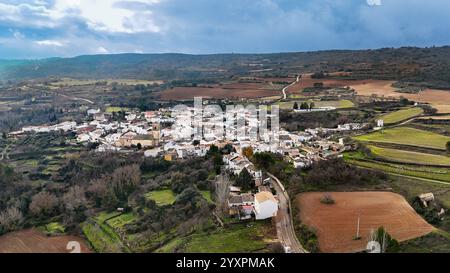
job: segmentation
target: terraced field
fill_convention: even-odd
[[[432,180],[442,184],[449,185],[450,179],[450,169],[445,167],[440,168],[438,167],[416,166],[410,166],[402,164],[389,163],[373,160],[361,158],[352,154],[347,154],[343,157],[345,161],[350,164],[365,168],[379,170],[387,173],[410,177],[415,177],[419,178]]]
[[[267,245],[276,240],[276,232],[270,221],[261,221],[259,222],[243,223],[233,224],[228,227],[218,229],[208,233],[198,233],[182,238],[177,238],[157,250],[156,252],[169,253],[177,252],[194,253],[240,253],[263,252],[267,252]]]
[[[408,108],[397,111],[384,115],[381,116],[377,119],[382,119],[386,125],[398,123],[423,114],[424,112],[422,108],[415,107],[413,108]]]
[[[364,142],[370,142],[389,143],[414,146],[434,149],[445,150],[446,143],[450,141],[450,137],[445,136],[430,132],[407,127],[395,127],[397,128],[388,129],[379,131],[365,135],[355,137],[354,139]]]
[[[95,217],[88,219],[82,226],[83,232],[92,247],[96,252],[105,253],[113,253],[130,252],[129,248],[125,245],[120,236],[120,231],[123,226],[135,220],[135,218],[130,214],[122,214],[119,212],[115,212],[109,213],[103,212]]]
[[[427,165],[450,166],[450,157],[439,155],[423,153],[408,151],[394,149],[384,148],[379,147],[370,145],[369,147],[373,155],[391,161],[402,163],[407,163]]]

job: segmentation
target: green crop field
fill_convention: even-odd
[[[122,246],[120,242],[116,237],[112,237],[104,231],[102,227],[94,223],[90,222],[85,222],[82,226],[83,233],[90,244],[95,251],[101,253],[118,253],[122,252]]]
[[[410,163],[426,165],[433,165],[450,166],[450,157],[438,155],[401,150],[395,149],[383,148],[370,145],[367,147],[371,149],[372,154],[378,157],[397,162],[402,163]]]
[[[414,107],[415,108],[410,108],[404,109],[384,115],[381,116],[377,119],[382,119],[386,125],[393,124],[412,118],[420,115],[424,113],[424,112],[422,108]]]
[[[125,112],[130,110],[131,109],[124,107],[120,107],[110,106],[106,108],[106,112],[109,113],[111,113],[123,111]]]
[[[40,227],[39,226],[39,230],[49,235],[57,234],[61,234],[65,233],[65,228],[61,223],[57,222],[52,222],[48,224]]]
[[[315,103],[315,107],[334,107],[339,109],[350,108],[351,108],[355,106],[353,102],[349,100],[341,100],[337,101],[318,101],[313,103]]]
[[[134,216],[130,213],[131,214],[123,214],[119,212],[101,212],[95,217],[88,219],[82,226],[83,233],[92,246],[96,252],[114,252],[112,253],[121,252],[129,252],[129,249],[124,245],[119,236],[115,230],[115,228],[121,229],[125,224],[130,223],[135,220]]]
[[[407,127],[398,127],[396,128],[382,130],[372,133],[360,136],[355,137],[356,140],[366,142],[373,142],[388,143],[408,145],[429,148],[445,150],[446,143],[450,141],[450,137],[445,136],[434,133],[416,129]]]
[[[110,219],[105,222],[110,226],[115,229],[117,228],[120,229],[124,227],[124,226],[133,222],[137,219],[136,218],[132,213],[126,213]]]
[[[172,252],[177,249],[187,253],[239,253],[264,252],[267,246],[270,242],[270,238],[267,240],[267,231],[271,229],[271,225],[270,221],[264,221],[260,222],[243,223],[232,225],[228,227],[218,229],[208,233],[196,233],[190,236],[182,238],[176,238],[155,252]]]
[[[380,162],[373,160],[362,160],[348,154],[343,157],[347,163],[366,168],[378,170],[393,174],[421,178],[428,179],[445,182],[446,183],[450,182],[450,169],[446,168],[431,167],[419,166],[411,166],[399,164]]]
[[[171,190],[167,189],[169,190],[164,190],[152,191],[146,194],[145,195],[146,198],[150,200],[154,200],[157,204],[158,206],[171,205],[175,202],[176,198],[176,194]]]

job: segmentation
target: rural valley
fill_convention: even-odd
[[[450,47],[437,48],[407,48],[349,52],[345,51],[251,55],[110,55],[83,57],[115,73],[96,69],[85,75],[89,69],[78,58],[45,60],[34,71],[27,62],[12,64],[2,73],[0,125],[1,131],[0,252],[72,252],[69,242],[77,242],[80,252],[230,253],[319,252],[370,252],[368,242],[379,241],[383,252],[450,252],[450,91],[446,90],[447,75],[428,72],[447,67],[448,63],[435,64],[428,59],[450,55]],[[267,133],[252,137],[250,130],[226,139],[215,136],[192,138],[191,131],[196,110],[194,98],[202,97],[204,105],[219,105],[222,110],[228,105],[244,105],[243,125],[260,124],[257,118],[266,112],[272,117],[279,112],[279,130],[271,120]],[[209,108],[203,108],[200,129],[219,120]],[[138,60],[141,64],[133,72],[123,68]],[[236,109],[224,115],[227,120],[241,113]],[[273,133],[277,133],[277,142],[266,141]],[[173,110],[180,103],[186,107],[183,111]],[[259,110],[251,113],[248,107],[255,104]],[[143,70],[156,71],[143,75],[138,73]]]
[[[450,253],[450,35],[450,1],[371,0],[0,0],[0,258],[3,272],[30,266],[32,270],[112,271],[149,270],[169,270],[177,272],[295,272],[309,270],[384,270],[391,262],[408,272],[408,267],[426,272],[446,263],[444,255]]]

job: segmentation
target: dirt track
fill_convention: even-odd
[[[84,242],[84,240],[75,236],[62,236],[48,237],[42,233],[34,229],[20,231],[9,233],[0,237],[0,253],[71,253],[66,248],[68,242],[73,241],[79,242],[81,247],[81,253],[90,253],[91,251]]]
[[[368,236],[371,230],[383,226],[393,237],[399,241],[403,241],[423,236],[431,232],[434,228],[421,218],[406,201],[403,197],[397,194],[386,192],[363,192],[331,193],[332,197],[337,202],[333,205],[326,205],[321,203],[320,200],[325,193],[305,193],[297,196],[297,203],[299,206],[301,222],[315,229],[319,238],[319,244],[322,252],[341,253],[356,252],[364,250],[368,241]],[[360,232],[361,240],[353,240],[356,235],[358,217],[360,217]]]

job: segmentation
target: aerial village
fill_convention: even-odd
[[[243,192],[238,186],[229,186],[228,210],[230,215],[241,220],[252,219],[261,220],[276,216],[278,209],[278,200],[272,187],[271,177],[264,177],[262,170],[257,170],[253,163],[244,155],[243,150],[249,146],[255,152],[270,152],[280,154],[296,168],[306,168],[315,162],[338,157],[350,147],[345,146],[342,138],[337,141],[330,140],[330,133],[360,130],[365,128],[369,125],[356,123],[340,125],[336,129],[321,128],[307,129],[302,132],[291,132],[280,130],[277,143],[269,141],[270,129],[264,135],[252,140],[248,136],[258,122],[253,115],[245,115],[246,132],[243,137],[237,137],[232,141],[213,135],[204,135],[203,139],[192,141],[192,133],[191,120],[194,111],[193,107],[188,107],[187,112],[192,114],[182,113],[175,118],[173,109],[162,108],[156,111],[141,112],[137,111],[127,111],[123,119],[119,121],[113,119],[113,113],[104,112],[99,109],[89,109],[86,113],[86,120],[78,125],[76,121],[67,121],[53,125],[27,126],[18,131],[9,133],[13,136],[19,136],[24,134],[45,133],[60,131],[76,133],[76,145],[82,145],[95,144],[95,151],[100,152],[114,151],[127,153],[139,151],[143,153],[145,157],[162,157],[168,161],[173,161],[196,157],[205,156],[212,144],[220,148],[228,144],[232,145],[235,151],[223,157],[224,169],[230,174],[237,176],[245,169],[250,173],[254,181],[255,189],[250,192]],[[205,109],[202,119],[203,126],[213,125],[219,120]],[[164,127],[160,124],[175,124],[180,125]],[[236,129],[237,124],[231,124],[232,129]],[[377,125],[383,127],[382,120]],[[235,115],[234,111],[226,115]]]

